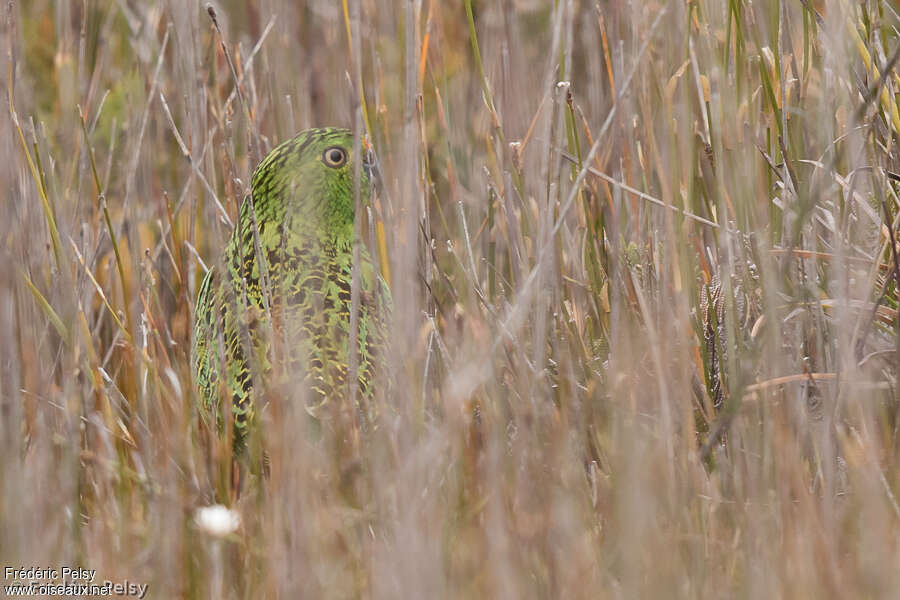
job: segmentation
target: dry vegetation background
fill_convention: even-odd
[[[82,565],[105,579],[147,582],[153,598],[369,597],[450,598],[874,598],[900,595],[900,429],[897,232],[900,209],[899,15],[892,1],[451,1],[225,1],[216,3],[221,37],[200,1],[30,0],[4,6],[6,117],[0,119],[4,208],[0,236],[0,564],[18,566]],[[266,410],[253,446],[271,455],[269,479],[252,474],[238,500],[216,496],[216,468],[201,437],[188,363],[192,306],[200,279],[229,234],[220,213],[234,216],[255,163],[264,152],[307,126],[356,124],[358,113],[370,133],[385,177],[364,239],[382,249],[395,298],[389,412],[350,457],[336,428],[315,425],[296,405]],[[196,526],[195,510],[215,502],[229,502],[242,518],[238,531],[219,539]]]

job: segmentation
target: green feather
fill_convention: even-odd
[[[232,406],[236,449],[240,447],[267,388],[303,390],[307,410],[316,417],[323,405],[332,400],[345,401],[350,391],[347,383],[350,341],[351,288],[354,224],[352,133],[346,129],[308,129],[272,150],[257,167],[251,179],[251,194],[244,200],[235,229],[218,264],[207,272],[198,294],[192,346],[192,363],[205,417],[221,430],[226,418],[221,407]],[[360,409],[365,420],[373,419],[375,367],[384,340],[385,318],[391,301],[386,286],[375,270],[368,251],[360,247],[361,297],[358,332]],[[369,200],[369,180],[365,169],[361,169],[360,191],[363,204]]]

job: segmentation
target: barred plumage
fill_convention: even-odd
[[[309,390],[307,408],[314,416],[327,401],[348,397],[348,376],[354,215],[352,133],[345,129],[310,129],[272,150],[255,170],[251,182],[251,193],[243,203],[235,229],[219,264],[208,271],[198,293],[191,359],[205,415],[221,429],[225,417],[219,403],[220,396],[230,399],[234,418],[235,447],[240,448],[264,390],[296,382]],[[390,296],[365,247],[360,248],[361,293],[358,373],[362,413],[365,419],[372,419],[376,356],[384,340],[385,315],[389,309]],[[369,181],[366,169],[361,169],[360,191],[365,202],[369,198]]]

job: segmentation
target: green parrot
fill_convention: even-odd
[[[328,401],[349,401],[348,377],[350,354],[351,288],[354,244],[354,165],[352,132],[343,128],[308,129],[273,149],[261,162],[251,177],[251,190],[241,206],[239,218],[219,262],[207,272],[198,292],[192,342],[191,361],[206,421],[222,432],[228,417],[223,407],[231,406],[235,449],[239,452],[267,389],[301,397],[309,413],[316,417]],[[361,277],[358,337],[358,412],[365,425],[374,419],[374,385],[390,304],[389,292],[362,243],[359,251]],[[362,205],[369,201],[371,161],[363,160],[359,182]]]

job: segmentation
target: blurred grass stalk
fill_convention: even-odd
[[[900,16],[890,2],[591,2],[374,0],[216,2],[216,30],[202,2],[11,1],[6,12],[8,119],[1,122],[8,215],[0,227],[0,477],[0,563],[25,566],[82,565],[109,579],[147,582],[153,597],[835,597],[889,597],[900,588],[900,471],[898,197],[900,186]],[[378,155],[382,180],[372,206],[359,207],[358,237],[376,252],[394,294],[393,344],[385,375],[383,421],[354,456],[336,424],[312,422],[300,406],[275,402],[263,413],[251,449],[251,474],[234,506],[234,529],[213,539],[191,516],[222,499],[231,446],[200,426],[188,364],[192,304],[203,273],[226,239],[257,159],[299,129],[333,123],[367,135]],[[268,480],[259,475],[263,448],[270,460]]]

